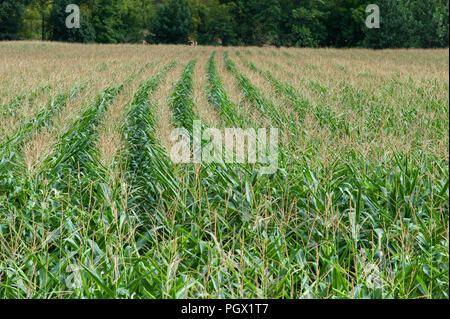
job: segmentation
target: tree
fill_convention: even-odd
[[[78,0],[54,0],[54,1],[49,20],[49,26],[51,30],[51,40],[56,41],[79,42],[83,43],[94,42],[95,40],[95,32],[87,16],[81,10],[80,17],[80,28],[74,28],[70,29],[66,27],[66,20],[68,13],[66,13],[66,7],[70,4],[75,4],[81,7],[82,1]]]
[[[281,16],[282,12],[279,0],[237,0],[232,12],[235,16],[238,27],[236,30],[242,44],[258,45],[260,46],[265,44],[280,45],[280,36],[279,38]]]
[[[449,2],[444,0],[441,1],[443,2],[435,12],[433,16],[433,20],[437,26],[437,47],[449,47]]]
[[[123,35],[122,30],[125,28],[120,17],[120,5],[119,0],[96,0],[95,4],[92,10],[92,25],[95,31],[96,38],[96,42],[103,43],[118,43],[123,41]]]
[[[215,45],[219,44],[224,45],[228,45],[237,44],[236,38],[237,36],[235,32],[235,22],[231,13],[229,5],[220,3],[218,0],[205,0],[201,1],[197,0],[195,3],[191,1],[191,7],[196,8],[192,13],[194,24],[194,37],[198,42],[199,44],[210,45]]]
[[[151,28],[153,33],[154,41],[151,42],[163,43],[186,44],[189,42],[189,38],[192,27],[192,19],[190,6],[187,0],[170,0],[159,5],[155,19]]]
[[[356,46],[363,41],[364,37],[363,29],[365,25],[363,20],[356,19],[355,11],[359,11],[364,10],[368,3],[367,0],[337,0],[324,3],[324,10],[328,13],[324,25],[327,31],[327,40],[321,44],[325,46],[342,47],[352,47]]]
[[[119,14],[122,26],[120,38],[121,42],[134,42],[132,43],[141,42],[145,38],[143,30],[144,28],[145,19],[147,15],[146,8],[142,0],[124,0],[121,5]]]
[[[58,41],[111,43],[140,42],[144,39],[151,43],[178,43],[185,44],[194,39],[200,44],[223,45],[262,45],[314,47],[348,47],[363,46],[372,48],[405,47],[449,47],[449,0],[378,0],[374,2],[380,7],[380,28],[368,29],[365,24],[367,14],[365,10],[370,1],[365,0],[169,0],[0,0],[0,39],[49,39]],[[81,11],[81,29],[67,29],[64,22],[67,15],[64,8],[69,4],[79,4]]]
[[[52,6],[53,0],[35,0],[38,8],[38,10],[41,16],[41,23],[42,21],[41,28],[41,40],[43,41],[45,40],[46,22],[45,20],[49,12],[49,11],[51,4]]]
[[[303,7],[301,7],[292,11],[292,19],[295,23],[293,24],[291,32],[293,39],[293,44],[298,47],[316,47],[320,45],[325,39],[327,34],[326,29],[323,23],[326,13],[322,12],[315,8],[308,9]]]
[[[18,34],[20,30],[25,9],[24,3],[22,1],[12,0],[0,0],[0,40],[18,40]]]
[[[419,1],[415,0],[408,3],[412,18],[410,27],[413,28],[414,37],[411,38],[410,43],[411,47],[433,48],[443,46],[448,46],[448,8],[449,4],[448,1],[438,0],[423,0]]]
[[[414,20],[410,9],[407,0],[384,0],[379,2],[380,14],[380,29],[370,29],[364,28],[365,34],[364,45],[370,48],[378,49],[387,48],[394,48],[411,47],[411,40],[414,36]]]

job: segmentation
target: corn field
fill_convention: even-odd
[[[316,49],[150,45],[84,45],[40,42],[2,42],[0,52],[0,298],[449,298],[449,50],[412,50]],[[259,174],[260,163],[177,163],[171,160],[172,130],[183,127],[192,137],[196,120],[205,128],[279,128],[278,168],[274,174]]]

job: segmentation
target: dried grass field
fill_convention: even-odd
[[[83,45],[40,42],[2,42],[0,52],[0,298],[449,298],[449,49],[431,50],[297,49],[287,48],[114,45]],[[258,164],[234,163],[174,163],[169,156],[173,128],[184,127],[191,133],[193,120],[200,120],[204,127],[280,128],[278,167],[274,174],[258,174]]]

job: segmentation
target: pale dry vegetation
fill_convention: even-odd
[[[0,43],[0,296],[4,298],[331,298],[448,298],[449,184],[448,162],[449,108],[448,50],[353,50],[238,47],[233,48],[127,45],[88,45],[36,42]],[[169,155],[172,147],[171,134],[174,128],[183,127],[193,136],[193,120],[202,120],[202,127],[277,127],[280,131],[278,169],[274,174],[260,174],[261,163],[173,163]]]

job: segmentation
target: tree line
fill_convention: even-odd
[[[262,45],[307,47],[357,47],[380,48],[418,47],[423,48],[449,47],[449,0],[34,0],[0,0],[0,40],[35,39],[58,41],[93,43],[162,43],[187,44],[192,42],[207,45]],[[65,8],[70,4],[77,4],[80,9],[80,28],[68,29],[65,24],[67,14]],[[380,10],[380,27],[369,29],[365,23],[367,15],[366,6],[372,3],[377,4]]]

